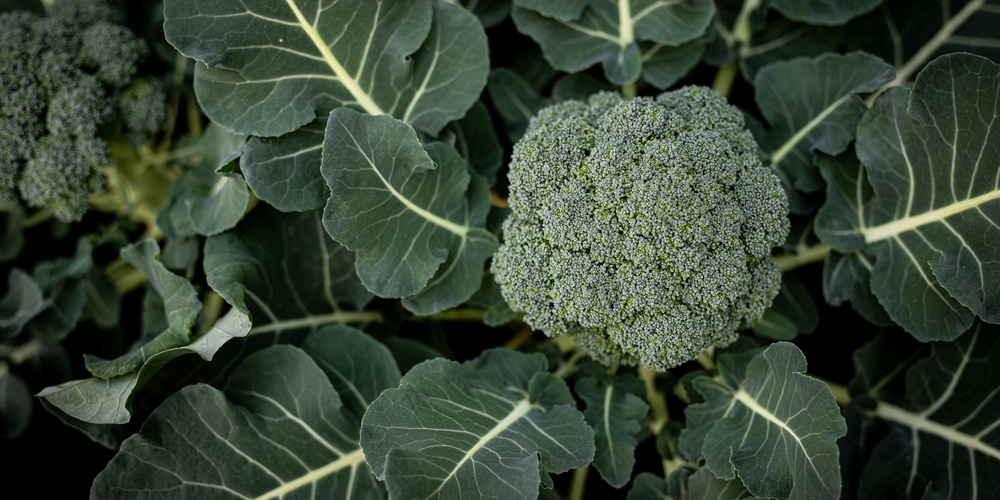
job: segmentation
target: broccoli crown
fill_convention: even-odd
[[[758,320],[779,290],[780,274],[770,254],[773,247],[782,243],[789,229],[787,200],[776,176],[761,164],[754,139],[745,128],[742,114],[715,92],[703,87],[686,87],[657,97],[626,100],[610,91],[593,95],[586,102],[566,101],[541,110],[514,149],[509,171],[511,214],[503,225],[504,240],[491,265],[506,300],[528,323],[549,335],[570,334],[597,359],[607,363],[641,363],[661,371],[692,359],[709,346],[725,346],[737,338],[737,331]]]
[[[107,145],[100,138],[115,120],[128,121],[116,112],[116,97],[132,83],[140,61],[149,53],[145,42],[117,23],[117,11],[104,0],[54,0],[43,15],[25,11],[7,11],[0,13],[0,210],[11,210],[23,205],[51,209],[57,218],[67,222],[78,221],[87,211],[89,195],[104,184],[98,168],[108,163]],[[137,120],[143,123],[143,133],[153,127],[148,122],[155,119],[165,120],[165,112],[154,116],[148,112]],[[76,151],[72,161],[65,161],[69,151]],[[94,162],[82,166],[81,161]]]

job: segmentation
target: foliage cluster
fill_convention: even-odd
[[[89,471],[82,486],[64,480],[34,487],[75,488],[65,496],[103,498],[297,497],[354,498],[987,498],[1000,492],[1000,250],[1000,65],[998,0],[406,0],[161,0],[11,0],[0,4],[0,248],[7,284],[0,296],[0,430],[8,459],[29,448],[59,449],[42,465],[24,461],[3,469],[19,482],[65,459]]]

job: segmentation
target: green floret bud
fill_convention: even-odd
[[[148,55],[148,48],[143,40],[139,38],[123,26],[107,22],[100,22],[89,27],[83,32],[81,47],[79,53],[79,60],[87,67],[91,69],[100,81],[112,87],[119,88],[126,86],[136,73],[140,62]]]
[[[49,17],[76,23],[83,26],[89,26],[102,21],[111,22],[120,22],[121,20],[117,10],[104,0],[54,0],[47,8],[47,13]]]
[[[75,222],[80,220],[89,208],[90,195],[104,189],[106,180],[98,169],[110,160],[110,151],[103,141],[94,137],[88,137],[72,139],[65,136],[50,136],[41,138],[32,156],[25,166],[20,179],[19,188],[22,199],[31,207],[50,209],[57,219],[66,222]]]
[[[113,112],[112,101],[108,98],[102,85],[92,75],[81,75],[76,85],[63,87],[52,96],[47,117],[47,128],[52,135],[64,135],[78,137],[88,137],[97,135],[99,127],[108,121],[112,116]]]
[[[515,148],[509,170],[511,214],[503,226],[504,241],[493,260],[492,268],[505,299],[529,324],[549,335],[574,334],[579,346],[604,363],[641,363],[661,371],[690,360],[709,347],[727,345],[736,339],[738,331],[756,323],[779,290],[780,275],[769,252],[782,243],[789,229],[787,200],[776,176],[763,166],[756,154],[757,147],[738,110],[713,91],[699,87],[686,87],[657,97],[626,100],[611,92],[597,93],[586,102],[568,101],[540,110]]]
[[[132,81],[130,85],[119,94],[116,99],[116,105],[121,116],[126,137],[132,144],[138,146],[146,143],[155,137],[163,128],[168,116],[167,94],[160,86],[148,80],[139,78]]]

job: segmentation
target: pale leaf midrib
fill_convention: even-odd
[[[890,222],[876,226],[860,228],[859,232],[864,236],[866,244],[870,244],[881,241],[886,240],[925,225],[941,221],[950,217],[975,208],[993,200],[1000,199],[1000,188],[980,195],[916,215],[894,220]]]
[[[808,136],[811,131],[817,127],[831,114],[835,111],[847,100],[851,93],[847,93],[833,102],[800,129],[791,137],[782,144],[771,156],[772,163],[776,165],[780,163],[790,152],[794,150],[795,146]]]
[[[488,432],[481,437],[465,454],[457,463],[447,476],[441,480],[439,487],[425,498],[432,498],[439,494],[441,490],[457,473],[462,466],[491,441],[497,437],[515,423],[526,416],[533,407],[530,401],[526,399],[522,399],[514,406],[509,414],[501,420]]]
[[[798,447],[802,452],[805,459],[817,477],[823,476],[817,468],[798,434],[768,409],[760,405],[755,398],[741,388],[732,396],[751,411],[778,427],[793,438]]]
[[[370,95],[362,89],[357,81],[341,64],[331,51],[329,47],[313,26],[307,21],[294,0],[286,0],[286,3],[297,19],[299,26],[307,35],[322,55],[324,62],[328,65],[340,82],[355,99],[360,107],[370,114],[375,115],[387,114],[374,101]]]
[[[306,485],[315,483],[325,477],[338,472],[342,470],[364,462],[365,459],[362,448],[359,448],[351,452],[343,455],[336,460],[318,469],[314,470],[280,486],[255,498],[255,500],[267,500],[280,497]]]
[[[370,169],[377,177],[391,195],[409,210],[431,223],[463,238],[468,234],[470,228],[453,222],[437,215],[416,204],[394,188],[378,168],[373,158],[366,154],[365,150],[358,142],[352,131],[342,123],[341,125],[347,134],[351,139],[355,148],[365,159]]]
[[[876,417],[912,428],[915,432],[922,432],[939,437],[947,441],[982,453],[996,460],[1000,460],[1000,450],[986,443],[975,437],[929,419],[924,415],[914,413],[904,409],[881,401],[874,412]]]

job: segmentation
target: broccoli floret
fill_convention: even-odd
[[[20,178],[19,186],[21,197],[31,207],[48,207],[57,219],[68,222],[79,220],[88,209],[90,194],[104,189],[105,179],[97,168],[110,161],[110,152],[106,144],[98,138],[86,137],[73,140],[66,136],[50,136],[42,137],[34,151],[32,158],[28,161]]]
[[[0,210],[11,210],[24,205],[50,209],[59,219],[69,222],[79,220],[85,212],[91,191],[103,187],[103,179],[95,170],[108,163],[108,146],[102,137],[117,130],[111,125],[121,122],[127,136],[155,133],[166,118],[166,111],[155,112],[157,106],[163,107],[163,94],[144,89],[145,81],[132,86],[139,62],[149,52],[144,42],[121,25],[116,25],[117,11],[103,0],[54,0],[44,14],[25,11],[0,11]],[[136,102],[124,107],[120,102],[144,98],[155,100],[144,107]]]
[[[100,22],[89,27],[83,32],[81,48],[79,54],[79,60],[89,68],[94,70],[95,74],[103,83],[117,87],[125,87],[137,71],[138,63],[148,55],[148,48],[144,42],[125,27],[107,22]]]
[[[660,371],[693,359],[708,346],[725,346],[736,339],[737,332],[758,320],[779,290],[780,274],[770,254],[773,247],[781,244],[789,231],[787,200],[776,176],[761,164],[754,139],[745,128],[742,114],[716,93],[703,87],[686,87],[657,97],[626,100],[610,91],[593,95],[587,102],[567,101],[541,110],[514,149],[509,172],[511,214],[503,225],[504,240],[491,265],[504,297],[513,309],[524,313],[526,322],[549,335],[572,334],[582,348],[604,363],[642,363]]]
[[[161,131],[167,119],[168,110],[167,103],[167,95],[160,85],[145,79],[137,78],[123,91],[118,95],[116,102],[122,121],[126,137],[129,142],[137,146],[147,143]]]

